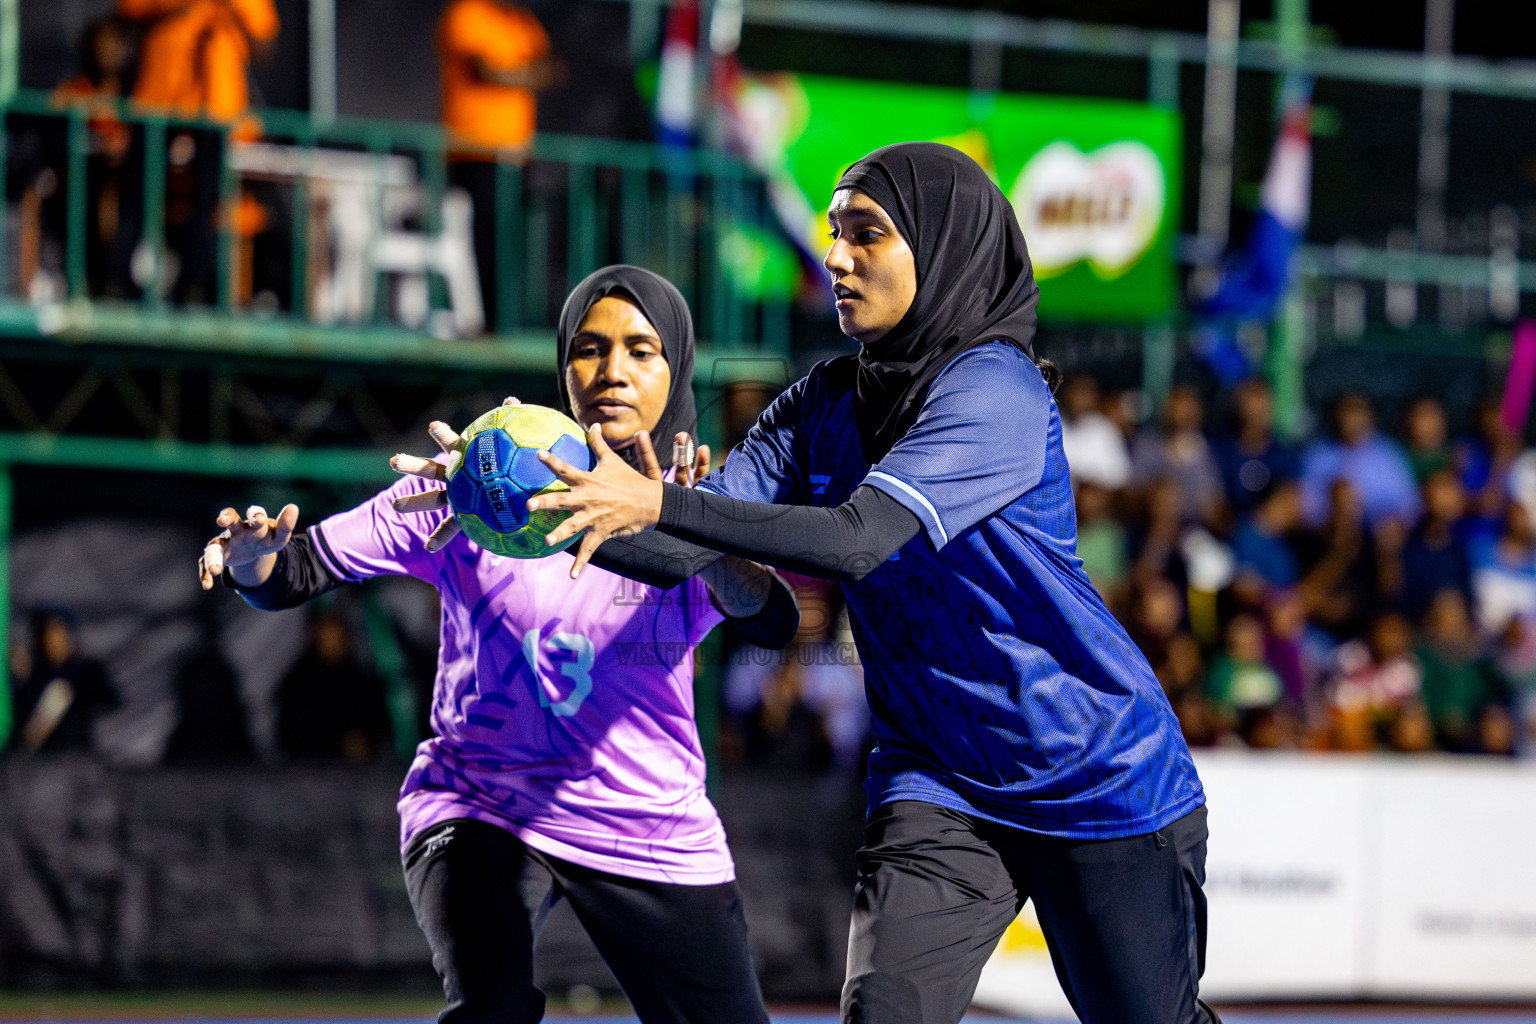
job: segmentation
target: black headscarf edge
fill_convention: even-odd
[[[1039,295],[1023,235],[1011,205],[978,164],[954,148],[935,143],[901,143],[875,150],[848,169],[836,186],[861,191],[883,207],[913,251],[918,289],[911,308],[891,332],[849,359],[837,375],[853,377],[856,414],[865,456],[876,463],[914,423],[932,382],[954,358],[972,347],[994,341],[1009,341],[1034,360],[1035,311]],[[974,258],[978,247],[988,250],[984,259]],[[1041,368],[1049,382],[1055,367]]]
[[[575,416],[564,378],[571,342],[591,307],[602,298],[616,294],[634,303],[657,331],[672,375],[667,402],[652,433],[657,459],[664,470],[672,465],[673,447],[671,439],[677,432],[687,432],[694,440],[697,416],[692,387],[695,355],[693,324],[685,299],[674,285],[656,273],[639,267],[621,264],[603,267],[582,280],[571,292],[562,308],[557,335],[557,391],[563,413]],[[619,455],[632,465],[639,466],[632,446],[619,450]]]

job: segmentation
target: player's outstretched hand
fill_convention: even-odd
[[[299,513],[297,505],[290,503],[283,507],[276,518],[270,518],[264,508],[254,505],[248,507],[243,519],[233,507],[223,509],[216,518],[216,525],[222,528],[222,532],[208,541],[199,560],[199,576],[202,589],[209,590],[225,569],[245,566],[269,555],[273,555],[287,544],[297,524]]]
[[[418,477],[438,483],[446,483],[447,467],[437,461],[401,453],[391,457],[391,467],[397,472]],[[397,511],[407,513],[429,512],[445,508],[448,504],[446,489],[441,487],[396,499],[393,506]],[[444,422],[434,421],[428,425],[428,433],[444,453],[462,453],[463,444],[461,436]],[[447,544],[461,530],[454,514],[451,510],[444,521],[429,536],[426,543],[427,550],[434,553]],[[502,406],[514,406],[522,404],[516,397],[508,397],[503,401]]]
[[[659,518],[663,491],[662,480],[637,473],[608,447],[601,433],[600,425],[594,424],[588,431],[588,443],[597,461],[590,471],[582,471],[547,452],[539,452],[539,459],[571,489],[566,491],[547,492],[530,499],[526,506],[531,511],[546,509],[565,510],[574,513],[546,536],[546,543],[555,545],[585,530],[576,553],[570,576],[576,579],[598,547],[608,538],[642,532],[655,526]],[[648,432],[636,435],[636,443],[650,447]]]
[[[685,432],[678,432],[674,437],[673,451],[674,481],[681,486],[690,487],[709,472],[711,457],[710,447],[701,444],[695,451],[691,436]],[[635,444],[642,472],[649,480],[662,481],[665,477],[648,431],[641,431],[636,435]]]

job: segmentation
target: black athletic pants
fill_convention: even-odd
[[[694,886],[638,881],[582,867],[537,852],[501,828],[462,818],[427,829],[413,841],[405,856],[405,875],[416,917],[428,940],[449,1003],[438,1019],[443,1024],[531,1024],[543,1018],[546,998],[533,982],[533,944],[550,910],[562,898],[567,899],[644,1024],[769,1024],[747,948],[747,930],[736,883]]]
[[[1203,893],[1207,811],[1202,807],[1155,833],[1126,839],[1097,841],[1063,840],[1002,826],[929,803],[904,800],[881,807],[868,822],[860,852],[842,1009],[843,1024],[947,1024],[958,1021],[968,1006],[985,962],[1027,899],[1033,900],[1060,982],[1081,1021],[1090,1024],[1220,1024],[1215,1014],[1196,997],[1205,959],[1206,915]]]

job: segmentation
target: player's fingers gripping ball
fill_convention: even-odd
[[[532,405],[501,406],[475,419],[461,435],[462,445],[449,462],[447,473],[447,498],[464,533],[475,543],[493,553],[516,558],[539,558],[564,549],[576,541],[574,536],[552,546],[543,538],[573,513],[562,510],[526,510],[527,499],[547,492],[568,490],[568,486],[538,459],[539,451],[548,451],[570,465],[589,471],[595,461],[582,428],[573,420],[555,409]]]

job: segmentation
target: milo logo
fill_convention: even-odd
[[[1096,275],[1107,280],[1119,277],[1134,266],[1155,239],[1165,211],[1167,186],[1163,167],[1154,151],[1144,142],[1129,140],[1112,143],[1085,154],[1070,142],[1061,139],[1041,149],[1024,165],[1009,194],[1028,244],[1037,278],[1049,278],[1085,260]]]

